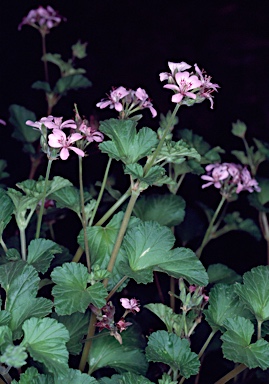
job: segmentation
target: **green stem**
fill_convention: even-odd
[[[212,218],[208,228],[206,232],[201,245],[196,252],[198,259],[200,258],[203,250],[205,246],[208,242],[209,241],[213,226],[216,220],[223,205],[226,200],[226,199],[223,195],[221,199],[221,200]]]
[[[245,138],[241,138],[243,139],[243,143],[244,143],[247,155],[249,162],[249,167],[250,165],[252,175],[255,176],[256,174],[257,169],[256,168],[254,163],[253,158],[252,152]]]
[[[112,160],[112,158],[109,158],[106,168],[103,180],[99,194],[96,202],[95,207],[92,214],[89,224],[91,227],[96,214],[98,208],[104,192],[106,183],[107,181],[108,175]]]
[[[82,158],[83,157],[79,156],[79,177],[80,195],[80,199],[82,218],[82,222],[84,238],[84,246],[88,271],[90,274],[91,270],[91,265],[89,249],[87,234],[87,221],[85,211],[84,191],[83,190],[83,180],[82,173],[83,175],[82,168]]]
[[[115,243],[114,246],[107,269],[110,272],[112,272],[114,267],[119,250],[122,243],[123,238],[127,228],[133,208],[138,197],[140,193],[137,189],[137,191],[132,190],[131,198],[130,199],[124,215],[118,235]],[[108,279],[105,279],[103,283],[105,287],[106,287],[108,283]]]
[[[176,105],[172,114],[167,124],[167,126],[156,149],[153,154],[152,154],[148,163],[147,162],[144,168],[144,175],[146,175],[150,169],[154,164],[156,158],[160,152],[161,150],[166,137],[170,129],[175,116],[180,106],[180,104],[176,104]]]
[[[214,383],[215,384],[224,384],[226,383],[233,378],[243,371],[248,367],[243,364],[240,364],[227,374],[221,378],[221,379]]]
[[[200,351],[198,355],[199,358],[199,360],[205,351],[207,347],[212,339],[216,332],[214,331],[212,331],[209,335],[203,346]]]
[[[121,197],[106,213],[95,225],[96,226],[101,226],[116,210],[116,209],[120,207],[131,194],[131,189],[128,189]],[[83,248],[79,247],[78,248],[74,257],[72,261],[75,262],[79,262],[80,259],[84,251]]]
[[[45,81],[49,83],[49,79],[48,66],[47,61],[45,57],[46,53],[46,34],[42,33],[41,32],[42,40],[42,52],[44,65]]]
[[[120,198],[104,215],[95,225],[96,226],[100,226],[119,208],[126,200],[131,194],[132,192],[130,187]]]
[[[106,301],[108,301],[114,294],[117,290],[124,282],[128,277],[129,276],[125,276],[121,279],[120,280],[116,285],[115,285],[106,298]]]
[[[257,320],[257,340],[260,340],[261,338],[261,328],[263,321],[259,320]]]
[[[46,195],[48,183],[49,176],[52,163],[53,160],[49,159],[48,162],[46,174],[45,179],[44,189],[42,197],[40,210],[39,212],[37,225],[35,238],[38,239],[40,235],[40,231],[41,227],[42,218],[44,211],[44,207]]]
[[[21,249],[22,260],[26,261],[26,242],[25,229],[23,228],[21,228],[19,229],[20,233],[20,237]]]
[[[2,237],[0,239],[0,243],[5,253],[7,253],[8,249]]]
[[[92,311],[88,330],[88,332],[86,337],[87,341],[85,342],[81,358],[79,365],[79,370],[82,372],[84,372],[85,368],[87,362],[90,349],[92,344],[92,340],[94,336],[95,332],[96,316]]]
[[[264,212],[259,212],[259,221],[261,229],[263,236],[266,241],[267,245],[267,265],[269,265],[269,226],[267,216],[268,215]]]

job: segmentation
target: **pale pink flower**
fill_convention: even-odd
[[[139,305],[140,307],[139,301],[134,298],[130,300],[126,298],[122,298],[120,299],[122,307],[128,310],[133,313],[141,311],[140,310]]]
[[[257,181],[251,177],[251,175],[247,168],[245,166],[241,172],[241,177],[236,190],[236,193],[240,193],[242,191],[246,190],[251,193],[254,191],[260,192],[261,190],[259,186]]]
[[[138,88],[135,92],[135,96],[139,102],[141,100],[140,107],[145,108],[149,108],[152,114],[153,119],[155,116],[156,118],[157,113],[158,112],[154,109],[152,104],[150,100],[148,95],[144,89],[140,88]]]
[[[63,122],[62,121],[63,117],[58,117],[48,116],[47,120],[44,120],[43,123],[47,128],[52,129],[61,129],[67,128],[76,129],[77,127],[77,126],[74,120],[70,119]]]
[[[80,149],[71,145],[73,143],[83,138],[83,136],[82,135],[78,133],[74,133],[67,137],[65,133],[61,130],[56,128],[57,129],[53,129],[53,133],[48,136],[49,141],[48,142],[49,146],[53,148],[62,148],[60,152],[60,157],[62,160],[66,160],[69,156],[69,150],[73,151],[78,155],[82,157],[84,157],[84,152]]]
[[[125,88],[122,86],[121,86],[117,88],[112,90],[108,96],[108,99],[102,99],[101,102],[97,103],[96,106],[102,109],[107,107],[108,105],[110,109],[116,108],[115,109],[119,112],[121,112],[123,110],[123,106],[121,101],[119,101],[129,94],[130,91]]]
[[[184,62],[176,63],[172,62],[168,62],[169,69],[171,70],[171,73],[165,72],[160,73],[160,81],[168,80],[168,82],[174,82],[174,78],[176,73],[179,72],[186,71],[184,70],[188,69],[192,67],[188,64]]]
[[[79,129],[85,137],[88,142],[94,142],[92,141],[101,142],[104,140],[104,135],[99,131],[93,128],[88,126],[84,123],[83,122],[79,128]]]
[[[211,164],[207,166],[206,167],[206,171],[212,175],[202,175],[201,177],[203,180],[210,181],[202,186],[202,188],[205,188],[213,184],[218,189],[222,187],[222,183],[221,182],[229,177],[229,173],[226,164],[221,164],[215,163],[217,164]]]
[[[124,331],[125,330],[130,326],[133,324],[131,322],[127,322],[123,319],[125,318],[121,318],[116,324],[116,325],[120,332]]]
[[[221,88],[220,87],[218,84],[214,83],[211,82],[211,76],[206,75],[206,72],[203,70],[201,71],[198,66],[197,64],[194,65],[196,73],[199,77],[201,82],[201,86],[200,90],[199,95],[202,99],[206,98],[210,100],[211,105],[211,109],[213,109],[213,99],[212,92],[216,91],[217,93],[217,88]]]
[[[41,132],[42,125],[46,125],[44,124],[52,121],[53,121],[53,116],[49,115],[51,116],[46,117],[42,117],[39,121],[32,122],[34,121],[28,120],[26,121],[25,124],[33,127],[34,128],[36,128],[40,130]]]
[[[23,18],[22,22],[19,24],[18,28],[20,31],[23,25],[29,25],[40,30],[44,33],[48,33],[51,28],[56,27],[62,20],[66,20],[61,15],[50,6],[45,7],[40,6],[36,9],[30,10],[30,11],[27,16]]]
[[[6,122],[4,120],[0,119],[0,124],[5,125],[6,125]]]
[[[184,72],[177,72],[175,75],[175,80],[177,84],[168,84],[164,85],[164,88],[171,89],[175,91],[175,95],[172,96],[172,102],[179,103],[181,102],[184,97],[193,98],[191,99],[196,99],[196,94],[189,91],[200,87],[201,83],[201,82],[196,75],[190,75],[190,73],[186,71]]]

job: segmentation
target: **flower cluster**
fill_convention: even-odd
[[[42,118],[38,121],[34,122],[30,120],[26,120],[26,124],[41,131],[41,145],[44,152],[50,156],[50,148],[59,149],[59,155],[62,160],[66,160],[69,156],[69,151],[71,150],[83,158],[85,154],[81,148],[85,149],[88,144],[94,141],[99,142],[103,141],[104,137],[102,133],[91,127],[86,124],[86,121],[82,121],[79,127],[75,121],[71,119],[64,121],[62,117],[55,117],[51,115]],[[71,129],[72,133],[67,136],[63,130],[68,128]],[[79,148],[71,144],[80,141],[81,143],[80,148]],[[52,130],[52,133],[48,135],[48,143],[47,140],[47,129]]]
[[[100,309],[96,308],[95,306],[91,305],[90,306],[91,311],[96,315],[97,321],[95,325],[99,328],[99,331],[102,331],[103,329],[107,329],[110,331],[110,335],[115,337],[122,344],[122,339],[118,331],[121,332],[127,329],[133,323],[125,321],[125,316],[130,312],[134,313],[133,310],[136,311],[135,306],[139,310],[138,305],[138,301],[131,299],[136,301],[132,304],[130,310],[126,311],[119,321],[115,323],[114,317],[115,315],[115,308],[111,301],[106,304],[105,306]],[[127,303],[130,300],[126,299],[120,299],[122,300]]]
[[[27,16],[23,18],[22,22],[19,24],[18,29],[21,30],[22,26],[25,25],[29,25],[35,28],[40,30],[41,33],[45,34],[49,33],[50,29],[57,26],[62,20],[66,20],[61,15],[50,6],[45,7],[40,6],[36,9],[30,10]]]
[[[171,89],[176,93],[172,97],[172,102],[177,103],[184,104],[190,106],[196,103],[200,103],[206,99],[209,99],[211,104],[211,109],[213,109],[213,99],[212,92],[217,91],[219,85],[211,82],[211,77],[206,75],[203,69],[202,72],[196,64],[194,66],[196,72],[192,72],[186,71],[192,67],[188,63],[182,62],[178,63],[168,62],[168,65],[171,72],[164,72],[160,73],[160,81],[168,80],[168,84],[164,84],[164,88]]]
[[[95,105],[102,109],[108,107],[111,109],[115,108],[120,114],[122,118],[126,118],[133,113],[146,108],[150,109],[151,113],[152,113],[152,117],[156,117],[157,113],[153,106],[149,97],[145,90],[139,87],[136,91],[130,89],[128,90],[122,86],[117,88],[113,88],[109,95],[107,99],[103,99]]]
[[[227,163],[223,163],[221,164],[218,163],[214,164],[210,164],[205,167],[207,174],[200,177],[208,182],[201,187],[205,188],[212,185],[218,189],[220,189],[221,194],[226,197],[230,197],[234,193],[239,193],[242,191],[246,191],[251,192],[255,191],[259,192],[260,190],[257,180],[251,177],[251,175],[247,168],[242,166],[241,164]]]

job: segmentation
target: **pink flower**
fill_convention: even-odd
[[[88,142],[94,142],[92,141],[101,142],[104,140],[104,135],[100,132],[93,128],[89,127],[84,123],[83,122],[79,128],[79,129],[83,134]]]
[[[200,177],[204,180],[209,181],[208,183],[203,185],[202,188],[205,188],[213,184],[217,189],[221,188],[222,184],[221,182],[229,177],[229,171],[228,173],[227,165],[222,165],[217,163],[215,164],[211,164],[207,166],[206,165],[206,170],[210,175],[203,175]]]
[[[122,317],[116,324],[116,325],[120,332],[121,332],[127,329],[128,327],[129,326],[133,324],[130,322],[126,322]]]
[[[110,109],[116,108],[115,109],[119,112],[121,112],[123,110],[123,106],[121,102],[119,101],[129,94],[130,91],[126,90],[124,87],[120,86],[119,88],[113,89],[108,97],[108,99],[102,99],[101,102],[97,103],[96,106],[101,108],[102,109],[107,107],[108,105]]]
[[[75,121],[70,119],[63,122],[62,121],[63,117],[58,117],[48,116],[47,120],[44,120],[43,123],[47,128],[52,129],[62,129],[67,128],[76,129],[77,127]]]
[[[148,96],[148,95],[144,89],[140,88],[138,88],[135,93],[135,97],[136,97],[138,101],[141,101],[140,106],[143,108],[149,108],[152,114],[153,119],[155,116],[156,118],[157,113],[158,112],[154,109],[152,104]]]
[[[49,33],[50,28],[56,27],[62,20],[66,20],[61,15],[50,6],[45,7],[39,6],[38,8],[30,11],[27,16],[23,18],[22,22],[19,24],[18,29],[21,30],[22,26],[25,25],[29,25],[34,27],[40,30],[44,33]]]
[[[197,64],[194,65],[196,73],[199,77],[201,82],[201,86],[200,90],[199,95],[202,99],[206,98],[210,100],[211,105],[211,109],[213,109],[213,96],[211,95],[213,91],[216,91],[217,93],[217,88],[220,88],[218,84],[214,83],[211,82],[211,77],[206,75],[204,70],[201,71],[197,65]]]
[[[140,310],[139,305],[140,307],[139,301],[134,298],[130,300],[126,298],[122,298],[120,299],[122,307],[128,310],[133,313],[141,311]]]
[[[62,148],[60,152],[60,157],[62,160],[66,160],[69,156],[69,150],[73,151],[78,155],[82,157],[84,157],[84,152],[80,149],[71,145],[73,143],[79,140],[83,137],[82,135],[78,133],[74,133],[67,137],[65,133],[61,130],[56,128],[57,129],[53,129],[53,133],[48,136],[49,141],[48,142],[49,146],[53,148]]]
[[[168,82],[174,82],[174,78],[176,73],[179,72],[186,71],[184,70],[188,69],[192,67],[188,64],[184,62],[179,63],[169,62],[168,63],[169,68],[171,71],[171,73],[165,72],[160,73],[160,81],[168,80]]]
[[[191,77],[189,72],[185,71],[186,72],[177,72],[175,75],[175,80],[178,85],[174,84],[168,84],[164,85],[164,88],[171,89],[175,91],[175,95],[172,96],[172,102],[179,103],[181,102],[184,97],[193,98],[191,99],[196,99],[196,94],[192,92],[189,92],[189,91],[200,87],[201,83],[197,76],[193,75],[191,75]]]
[[[4,120],[0,119],[0,124],[5,125],[6,125],[6,122]]]
[[[31,126],[40,130],[41,132],[42,125],[45,125],[45,123],[50,122],[53,120],[53,116],[49,115],[51,116],[46,117],[42,117],[39,121],[32,122],[34,121],[28,120],[26,121],[25,124]]]
[[[242,191],[246,190],[251,193],[254,191],[260,192],[261,190],[259,186],[257,181],[251,177],[251,175],[247,168],[245,166],[241,172],[241,177],[236,190],[236,193],[240,193]]]

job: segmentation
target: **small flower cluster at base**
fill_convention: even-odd
[[[255,191],[260,192],[260,188],[257,181],[253,178],[247,168],[242,166],[241,164],[227,163],[218,163],[214,164],[210,164],[205,167],[207,174],[200,177],[208,182],[202,186],[203,189],[212,185],[216,188],[220,189],[220,193],[224,196],[228,198],[234,193],[239,193],[243,191],[247,191],[251,193]]]
[[[205,72],[200,70],[196,63],[194,66],[196,72],[191,72],[185,71],[191,68],[189,64],[182,62],[178,63],[168,62],[168,65],[171,72],[164,72],[160,73],[160,81],[168,80],[168,84],[164,85],[164,88],[171,89],[176,93],[172,97],[172,102],[179,103],[184,105],[191,106],[195,103],[200,103],[206,99],[209,99],[211,104],[211,109],[213,109],[213,96],[211,95],[213,91],[217,91],[220,85],[211,83],[211,77],[206,75]]]
[[[122,340],[121,335],[117,332],[119,331],[120,333],[125,330],[130,326],[133,324],[130,322],[125,321],[125,317],[127,313],[126,313],[121,317],[119,321],[115,323],[114,318],[115,312],[115,308],[111,301],[105,305],[105,306],[100,309],[96,308],[95,306],[91,304],[90,307],[91,311],[95,314],[98,321],[97,321],[95,325],[99,328],[99,332],[103,330],[103,329],[107,329],[110,331],[110,335],[116,338],[119,343],[122,344]]]
[[[25,25],[29,25],[35,28],[40,30],[41,33],[45,34],[49,33],[50,29],[59,25],[62,20],[66,19],[63,17],[56,11],[50,6],[45,7],[40,6],[36,9],[30,10],[27,16],[23,18],[22,22],[19,24],[18,29],[21,30],[22,26]]]
[[[136,91],[130,89],[128,90],[122,86],[117,88],[113,88],[109,95],[107,99],[103,99],[95,105],[102,109],[108,107],[111,109],[115,108],[120,114],[121,118],[125,118],[129,117],[133,113],[142,110],[146,108],[150,109],[151,113],[152,113],[152,117],[156,117],[157,113],[153,106],[149,97],[145,90],[139,87]]]

